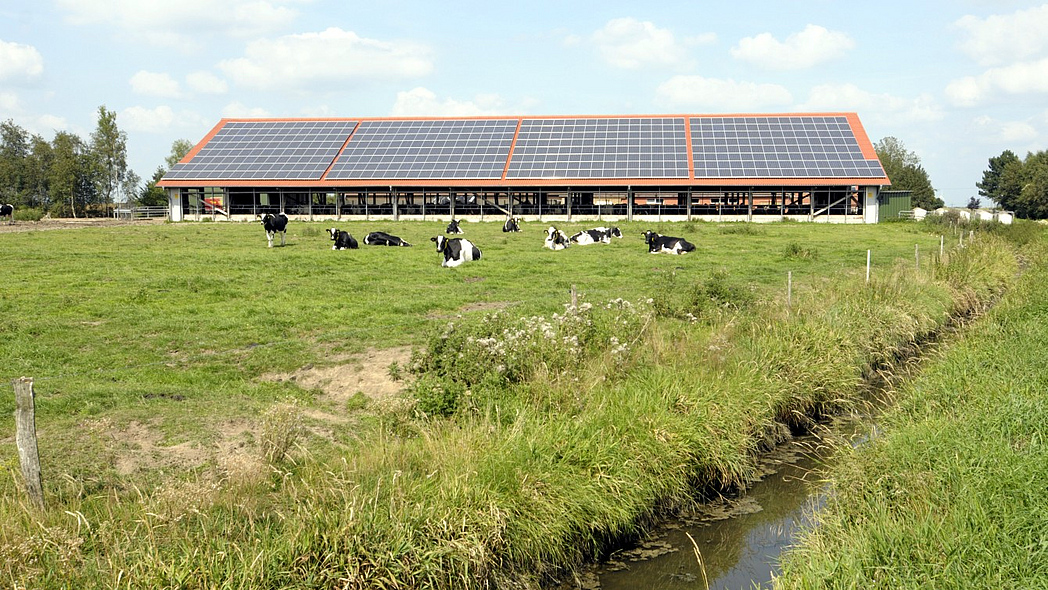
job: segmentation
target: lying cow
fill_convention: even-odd
[[[459,221],[453,219],[448,225],[444,233],[453,234],[463,234],[464,232],[459,226]]]
[[[286,230],[288,222],[288,217],[282,212],[275,215],[266,213],[260,220],[266,232],[268,243],[268,247],[273,247],[273,243],[276,233],[280,233],[281,237],[281,246],[285,245]]]
[[[397,246],[411,246],[411,244],[396,236],[394,236],[385,232],[377,231],[368,233],[363,240],[364,245]]]
[[[570,242],[579,245],[588,245],[598,243],[610,243],[612,237],[623,238],[621,231],[616,227],[609,228],[605,227],[599,227],[576,233],[569,238]]]
[[[547,236],[544,242],[544,246],[552,250],[561,250],[567,248],[570,243],[566,234],[552,226],[551,226],[546,230]]]
[[[677,255],[693,251],[695,246],[683,238],[664,236],[649,230],[642,234],[648,246],[649,253],[667,253]]]
[[[481,251],[471,242],[464,238],[447,238],[443,236],[437,236],[430,239],[436,244],[436,251],[445,255],[441,267],[456,267],[467,261],[479,260],[481,257]]]
[[[358,242],[348,232],[334,228],[328,229],[331,239],[334,243],[331,249],[335,250],[356,249],[358,248]]]
[[[502,232],[519,232],[521,231],[518,225],[516,218],[512,217],[508,217],[503,227]]]
[[[13,215],[14,209],[13,205],[9,204],[2,204],[0,207],[0,218],[7,217],[10,224],[13,224]]]

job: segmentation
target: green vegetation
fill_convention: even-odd
[[[35,376],[47,512],[39,513],[21,503],[16,475],[0,481],[0,577],[32,587],[325,587],[368,588],[532,586],[599,553],[611,540],[637,535],[656,512],[693,501],[697,491],[743,486],[760,449],[859,397],[864,374],[893,359],[903,345],[936,331],[952,316],[979,309],[1015,280],[1019,264],[1012,243],[988,231],[938,261],[939,228],[918,224],[871,226],[775,224],[744,232],[707,223],[686,228],[697,252],[681,257],[647,255],[638,234],[652,225],[623,224],[624,240],[554,253],[541,247],[540,224],[528,224],[523,234],[501,234],[499,224],[465,224],[466,235],[484,250],[483,260],[444,270],[427,239],[443,231],[439,223],[340,223],[357,236],[382,226],[420,246],[332,252],[320,224],[292,223],[288,246],[267,249],[258,224],[188,224],[3,234],[0,261],[9,272],[0,301],[0,348],[8,377]],[[379,366],[378,373],[403,377],[409,396],[378,397],[354,382],[333,393],[301,377],[305,368],[326,369],[361,361],[355,355],[407,344],[416,347],[411,359]],[[0,445],[0,461],[15,473],[18,459],[12,444]],[[793,305],[785,306],[785,272],[794,273]],[[866,249],[874,250],[872,281],[864,283]],[[819,255],[784,257],[790,243]],[[0,414],[11,415],[14,402],[2,396]],[[567,307],[574,286],[579,304]],[[916,266],[913,245],[925,253]]]
[[[1048,446],[1045,435],[1048,422],[1048,359],[1044,352],[1048,346],[1048,249],[1042,239],[1025,253],[1032,263],[1017,287],[940,357],[928,364],[919,377],[893,394],[898,404],[885,416],[872,442],[855,449],[845,448],[831,475],[832,490],[817,527],[808,533],[802,547],[788,555],[781,588],[1044,588],[1048,582]]]
[[[989,168],[984,171],[982,181],[975,184],[979,189],[979,194],[992,200],[1002,209],[1014,211],[1019,217],[1034,219],[1048,219],[1048,150],[1027,153],[1025,159],[1020,159],[1012,150],[1005,150],[1000,156],[989,158]]]

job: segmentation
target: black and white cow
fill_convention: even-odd
[[[444,258],[441,267],[456,267],[467,261],[479,260],[481,257],[481,250],[466,238],[447,238],[443,236],[437,236],[430,239],[436,244],[436,251],[443,254]]]
[[[448,225],[444,233],[453,234],[463,234],[464,232],[459,226],[459,221],[453,219]]]
[[[521,231],[518,225],[516,218],[512,217],[507,217],[502,230],[504,232],[519,232]]]
[[[589,230],[585,230],[572,235],[569,239],[572,243],[580,245],[588,245],[598,243],[610,243],[612,237],[622,238],[622,234],[618,227],[609,228],[605,227],[598,227]]]
[[[667,253],[677,255],[693,251],[695,246],[683,238],[664,236],[649,230],[642,234],[648,246],[649,253]]]
[[[546,231],[547,235],[544,242],[544,246],[552,250],[561,250],[567,248],[570,244],[568,237],[565,233],[551,226]]]
[[[14,209],[13,205],[9,204],[2,204],[0,207],[0,218],[7,217],[9,223],[13,224],[13,217]]]
[[[385,232],[377,231],[368,233],[363,240],[364,245],[397,246],[411,246],[411,244],[396,236],[394,236]]]
[[[328,229],[331,239],[334,243],[331,249],[335,250],[356,249],[358,248],[358,242],[348,232],[334,228]]]
[[[272,248],[276,232],[281,234],[281,246],[285,246],[286,228],[289,220],[287,216],[282,212],[275,215],[266,213],[260,220],[266,232],[268,243],[268,247]]]

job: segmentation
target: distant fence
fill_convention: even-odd
[[[170,209],[166,206],[145,206],[143,207],[131,207],[115,208],[113,211],[114,218],[125,219],[149,219],[164,218],[168,217]]]

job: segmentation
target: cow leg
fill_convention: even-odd
[[[272,232],[266,232],[268,244],[268,247],[271,248],[273,247],[273,242],[274,236]]]
[[[281,246],[284,246],[285,244],[286,231],[282,231],[281,234]]]

